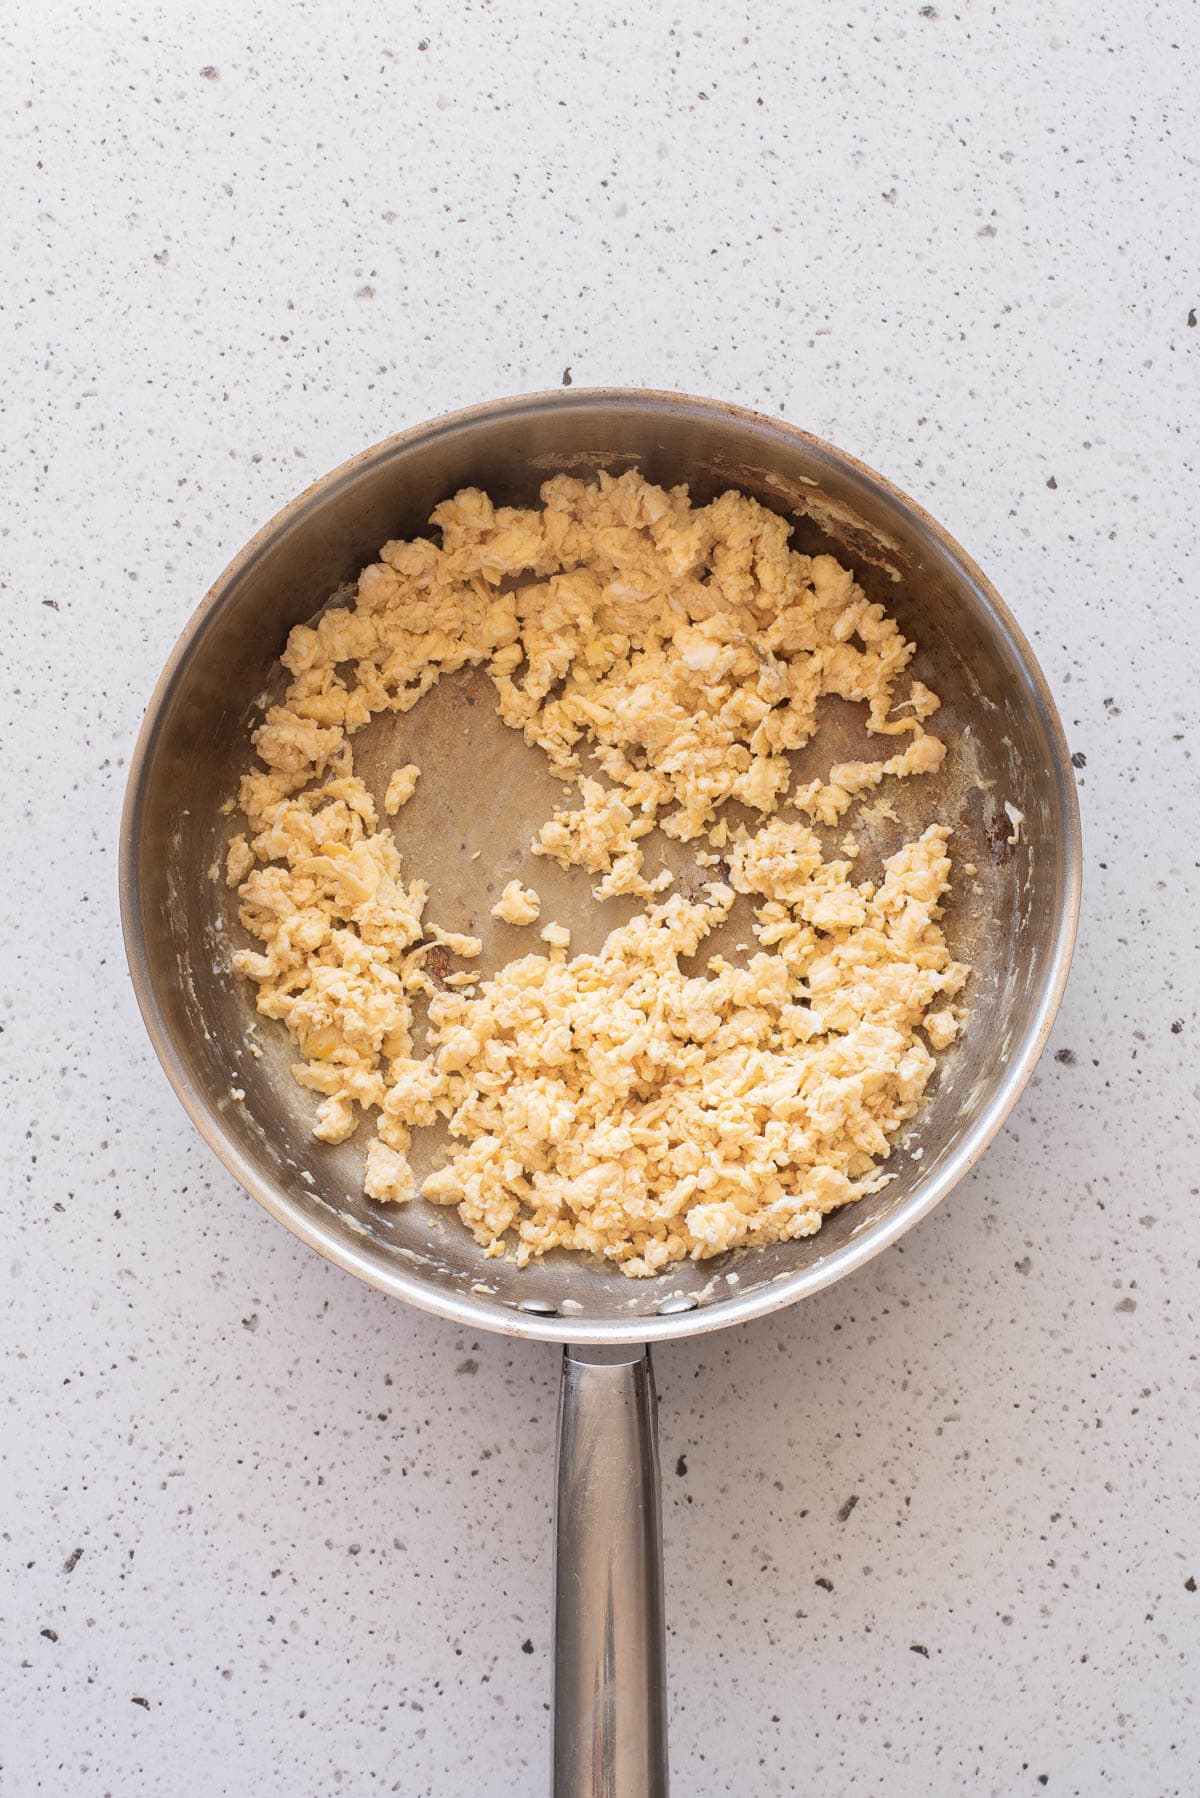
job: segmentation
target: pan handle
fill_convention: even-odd
[[[661,1518],[656,1396],[648,1346],[572,1345],[565,1349],[560,1390],[555,1585],[553,1760],[553,1798],[667,1798],[668,1778]]]

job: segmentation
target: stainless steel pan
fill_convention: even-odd
[[[915,504],[851,458],[788,425],[714,402],[646,391],[574,391],[514,399],[450,415],[385,441],[316,483],[260,532],[220,577],[184,631],[152,697],[132,764],[121,839],[121,901],[130,969],[149,1034],[184,1108],[232,1174],[276,1219],[335,1263],[388,1293],[465,1325],[564,1343],[558,1482],[554,1788],[558,1794],[665,1794],[667,1771],[661,1556],[651,1343],[744,1322],[801,1299],[858,1268],[928,1213],[975,1161],[1008,1114],[1045,1043],[1066,979],[1078,911],[1080,835],[1071,764],[1048,688],[1014,619],[968,556]],[[312,1102],[289,1078],[290,1047],[275,1027],[255,1028],[251,991],[228,973],[229,943],[239,932],[223,882],[209,877],[233,825],[220,813],[246,763],[248,727],[277,678],[275,663],[290,626],[315,614],[391,538],[420,534],[438,500],[469,483],[508,503],[531,503],[548,474],[634,467],[703,501],[733,484],[793,519],[798,547],[832,549],[921,645],[915,669],[944,699],[937,726],[953,747],[939,775],[895,784],[896,822],[878,821],[868,852],[881,857],[934,816],[954,826],[955,888],[946,926],[955,954],[973,964],[968,1029],[944,1059],[931,1097],[889,1164],[896,1178],[876,1195],[829,1217],[818,1235],[633,1282],[599,1264],[559,1254],[524,1270],[484,1256],[451,1213],[426,1205],[378,1208],[361,1197],[360,1150],[320,1146],[310,1135]],[[574,949],[593,948],[627,912],[591,901],[590,880],[526,858],[531,829],[562,797],[536,755],[498,721],[486,676],[447,679],[404,718],[381,720],[356,740],[356,765],[370,777],[412,758],[425,776],[399,831],[409,866],[431,879],[438,922],[483,936],[485,968],[522,951],[516,932],[488,917],[494,894],[513,874],[535,879],[549,915],[572,926]],[[832,701],[810,755],[813,772],[865,749],[856,709]],[[683,887],[694,875],[685,845],[668,845]]]

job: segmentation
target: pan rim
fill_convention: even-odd
[[[451,1322],[522,1338],[562,1342],[655,1342],[699,1334],[762,1317],[830,1286],[875,1258],[933,1210],[974,1166],[1010,1115],[1045,1047],[1065,989],[1078,927],[1082,879],[1082,851],[1078,796],[1066,738],[1055,702],[1028,640],[1004,600],[967,552],[924,507],[862,461],[802,428],[737,405],[669,390],[575,387],[522,394],[448,412],[387,437],[340,464],[289,501],[250,538],[211,584],[178,635],[148,701],[131,759],[121,817],[118,886],[125,953],[139,1010],[159,1062],[192,1123],[238,1184],[299,1240],[368,1285]],[[211,1094],[194,1080],[168,1025],[145,947],[137,848],[150,771],[166,711],[194,646],[220,609],[224,597],[307,508],[330,497],[396,451],[504,417],[597,405],[661,412],[672,410],[745,426],[759,436],[781,439],[879,489],[895,508],[931,536],[964,579],[975,587],[1025,676],[1052,750],[1059,904],[1039,999],[976,1121],[942,1166],[921,1179],[897,1209],[808,1268],[780,1277],[755,1292],[735,1294],[672,1315],[588,1318],[529,1314],[485,1296],[448,1291],[360,1246],[350,1233],[307,1213],[280,1185],[263,1175],[226,1130]]]

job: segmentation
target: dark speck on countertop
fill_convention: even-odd
[[[920,1655],[928,1659],[930,1655],[928,1648],[924,1644],[918,1643],[910,1643],[910,1651]]]
[[[839,1509],[837,1514],[839,1523],[847,1521],[859,1501],[857,1494],[851,1494]]]
[[[825,1576],[818,1576],[814,1583],[819,1587],[828,1592],[833,1592],[833,1582]]]
[[[685,1477],[688,1472],[688,1464],[685,1454],[680,1454],[677,1460],[675,1470],[677,1477]]]
[[[1077,1060],[1077,1054],[1071,1049],[1065,1047],[1056,1051],[1054,1058],[1056,1061],[1065,1066],[1071,1066],[1076,1064]]]

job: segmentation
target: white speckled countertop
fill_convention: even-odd
[[[1080,950],[1050,1053],[987,1159],[930,1221],[855,1278],[768,1322],[661,1351],[673,1759],[679,1794],[1194,1794],[1200,1753],[1197,1325],[1200,1248],[1196,497],[1200,268],[1194,120],[1200,13],[1088,3],[640,6],[627,24],[597,5],[132,4],[93,9],[49,0],[10,15],[6,30],[4,651],[20,699],[4,724],[7,806],[2,1057],[9,1272],[4,1298],[0,1787],[14,1794],[541,1794],[546,1788],[554,1351],[466,1335],[369,1292],[297,1245],[241,1194],[189,1127],[149,1052],[125,976],[113,893],[118,812],[129,749],[155,674],[203,589],[257,525],[315,476],[372,441],[450,406],[562,382],[680,387],[780,413],[862,456],[927,504],[979,559],[1017,611],[1057,693],[1080,775],[1087,867]]]

